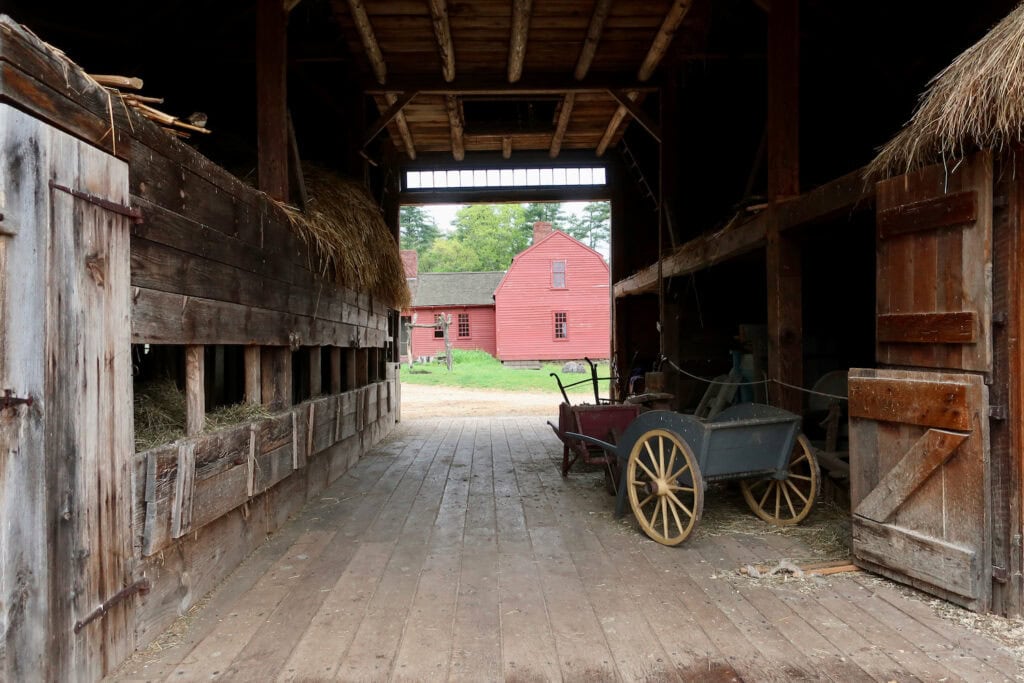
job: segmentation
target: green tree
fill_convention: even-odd
[[[419,268],[420,272],[463,272],[477,270],[478,256],[472,247],[458,239],[442,237],[434,241],[428,249],[420,255]]]
[[[565,232],[592,248],[597,249],[606,244],[610,237],[610,202],[601,202],[592,202],[585,205],[581,217],[572,216]]]
[[[441,232],[433,218],[420,207],[414,206],[402,206],[400,210],[400,222],[401,248],[415,250],[422,256],[440,236]]]
[[[507,269],[513,257],[529,245],[533,227],[527,227],[523,206],[514,204],[472,205],[461,208],[457,213],[453,222],[455,228],[450,239],[463,243],[476,255],[453,271],[483,271]]]

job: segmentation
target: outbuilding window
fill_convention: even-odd
[[[566,260],[557,260],[552,262],[552,287],[557,289],[566,288]]]
[[[567,316],[567,312],[554,312],[554,338],[557,340],[568,340]]]
[[[469,313],[460,313],[458,316],[458,338],[469,338],[470,334]]]
[[[434,338],[444,338],[443,319],[443,314],[435,314],[435,319]]]

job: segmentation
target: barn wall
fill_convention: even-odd
[[[599,254],[563,233],[555,232],[516,257],[495,295],[498,358],[503,361],[528,360],[567,360],[584,358],[609,358],[611,345],[609,268]],[[551,288],[551,263],[555,260],[567,261],[566,289]],[[556,340],[554,336],[554,316],[555,312],[567,312],[568,339]]]
[[[449,332],[453,348],[470,350],[479,349],[496,356],[497,350],[495,328],[495,306],[464,306],[462,307],[425,307],[414,309],[412,313],[418,313],[417,324],[428,324],[438,314],[451,315],[452,320]],[[413,352],[414,356],[436,355],[445,351],[444,340],[434,336],[434,330],[429,328],[413,328],[412,332]],[[461,313],[470,315],[470,338],[460,338],[458,334],[458,316]]]

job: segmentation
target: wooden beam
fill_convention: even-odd
[[[417,158],[417,154],[412,136],[403,112],[399,112],[395,118],[395,123],[397,127],[408,157],[413,160]],[[397,97],[391,93],[384,96],[391,106],[397,101]]]
[[[574,73],[574,77],[578,80],[583,80],[587,74],[595,56],[611,6],[613,0],[596,0],[585,39],[578,58]]]
[[[359,386],[357,382],[357,349],[353,348],[348,348],[344,350],[346,355],[345,370],[345,391],[351,391]]]
[[[261,357],[262,400],[264,405],[274,412],[284,409],[292,404],[292,353],[289,347],[266,347],[262,350]]]
[[[512,0],[512,10],[511,31],[509,45],[508,70],[508,81],[513,84],[521,79],[526,52],[529,24],[531,16],[532,0]]]
[[[512,138],[508,136],[502,137],[502,157],[505,159],[510,159],[512,154]]]
[[[628,110],[620,104],[610,121],[596,149],[596,156],[603,156],[613,139],[619,128],[628,115]],[[627,98],[635,100],[637,96],[637,92],[630,92]]]
[[[280,0],[257,0],[257,48],[256,71],[257,80],[258,176],[259,188],[273,198],[282,201],[289,201],[288,151],[288,131],[286,69],[287,63],[286,24],[287,16]]]
[[[575,102],[575,93],[567,93],[563,98],[557,122],[555,133],[553,134],[549,152],[549,156],[553,159],[558,157],[561,151],[561,146],[568,128]]]
[[[245,400],[247,404],[257,405],[261,403],[261,372],[260,347],[255,345],[247,345],[244,350],[244,372]]]
[[[402,115],[402,109],[408,104],[418,95],[418,91],[411,91],[397,96],[389,92],[386,96],[389,106],[387,110],[381,114],[371,127],[364,137],[362,147],[364,148],[371,142],[393,121],[398,117]],[[409,130],[406,123],[406,131]],[[404,123],[404,115],[402,118]]]
[[[571,92],[604,95],[611,89],[649,93],[658,91],[657,81],[641,82],[634,78],[625,78],[617,76],[600,75],[589,78],[583,83],[572,78],[559,75],[533,75],[512,83],[490,76],[464,75],[449,83],[437,78],[393,79],[385,85],[366,83],[363,89],[365,94],[373,96],[417,91],[422,95],[474,95],[478,96],[561,95]]]
[[[799,195],[799,25],[798,0],[771,0],[771,10],[768,17],[768,100],[767,123],[768,195],[770,200]]]
[[[190,436],[200,434],[203,430],[205,422],[205,347],[201,345],[190,345],[185,348],[185,368],[186,422],[186,435]]]
[[[385,62],[364,5],[363,0],[348,0],[349,9],[371,68],[378,83],[382,85],[386,83],[387,77],[387,71]]]
[[[453,95],[446,96],[446,105],[450,128],[450,134],[452,155],[456,161],[461,161],[465,158],[464,135],[464,124],[460,104],[458,98]]]
[[[660,144],[662,140],[661,128],[656,122],[652,121],[648,115],[635,104],[635,94],[625,92],[617,90],[608,91],[620,105],[625,108],[630,115]],[[629,95],[633,95],[632,99]]]
[[[300,209],[305,210],[309,201],[295,130],[290,111],[287,118],[288,122],[289,177],[290,195],[293,202],[298,205]]]
[[[643,81],[649,80],[666,53],[675,35],[676,31],[685,17],[691,6],[691,0],[675,0],[666,14],[650,48],[638,71],[638,80]]]
[[[442,71],[445,81],[450,82],[455,79],[455,62],[454,49],[448,17],[448,12],[446,0],[428,0],[435,35],[438,45],[439,54],[442,64]]]
[[[802,283],[801,244],[797,239],[780,231],[774,221],[774,210],[769,207],[766,253],[767,290],[768,366],[769,377],[799,388],[803,385],[802,302]],[[797,414],[802,414],[803,397],[798,390],[779,385],[771,403]]]

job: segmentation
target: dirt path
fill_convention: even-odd
[[[401,389],[401,415],[403,420],[436,417],[462,417],[538,415],[557,419],[557,407],[560,401],[557,392],[512,392],[493,390],[431,386],[403,383]]]

